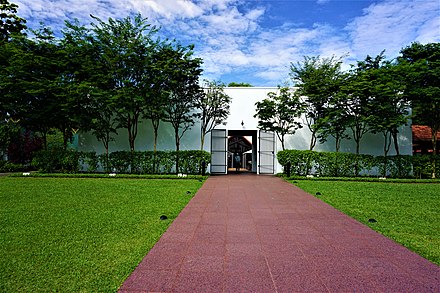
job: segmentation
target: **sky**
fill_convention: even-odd
[[[401,49],[408,46],[413,42],[427,43],[440,42],[440,0],[286,0],[282,1],[274,0],[10,0],[19,5],[18,15],[25,18],[29,28],[38,28],[41,21],[58,33],[63,28],[65,20],[77,18],[82,24],[87,25],[93,21],[90,14],[106,21],[109,17],[122,18],[139,13],[151,23],[160,27],[159,35],[165,38],[176,39],[184,45],[194,44],[194,55],[203,59],[203,79],[216,80],[226,83],[235,82],[243,82],[258,86],[278,86],[289,81],[290,66],[304,60],[304,56],[342,57],[344,62],[343,69],[348,70],[356,61],[365,59],[367,55],[376,56],[384,50],[388,60],[398,56]]]

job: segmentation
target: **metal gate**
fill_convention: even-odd
[[[259,170],[258,174],[275,174],[275,133],[271,132],[268,132],[260,130],[259,133]]]
[[[227,144],[228,138],[226,129],[213,129],[211,132],[211,165],[210,170],[211,174],[227,174],[227,151],[228,153]]]

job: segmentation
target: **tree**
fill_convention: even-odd
[[[204,89],[204,94],[198,95],[199,99],[197,102],[197,108],[201,111],[196,115],[201,121],[201,150],[203,150],[205,138],[206,134],[212,131],[212,129],[221,124],[225,121],[228,116],[230,112],[230,105],[231,99],[228,95],[224,93],[224,84],[218,81],[211,81],[205,80]]]
[[[164,109],[165,111],[164,121],[171,123],[174,130],[177,156],[176,161],[176,172],[179,171],[179,153],[181,139],[187,130],[188,130],[194,125],[197,114],[195,111],[197,106],[197,102],[203,93],[199,83],[199,78],[202,72],[201,65],[203,61],[199,58],[193,58],[193,46],[189,46],[185,47],[179,44],[175,46],[171,46],[166,47],[168,63],[164,69],[164,71],[167,76],[167,81],[164,89],[167,93],[167,102]]]
[[[18,43],[10,41],[15,37],[21,38],[24,36],[22,32],[26,27],[26,20],[16,16],[18,5],[11,3],[7,0],[0,0],[0,66],[1,70],[0,77],[0,84],[2,102],[0,105],[1,132],[1,136],[6,138],[13,134],[6,133],[11,129],[5,124],[8,118],[9,120],[9,115],[6,108],[7,104],[4,96],[6,88],[3,83],[9,78],[8,69],[7,69],[10,65],[10,59],[14,54],[14,50],[17,44]],[[1,149],[5,150],[5,147],[2,143]]]
[[[115,119],[115,114],[116,110],[112,102],[109,92],[110,85],[105,67],[101,62],[97,62],[101,57],[101,52],[100,47],[95,44],[89,28],[79,24],[76,19],[74,22],[66,22],[63,32],[63,39],[61,40],[66,58],[66,63],[65,67],[69,69],[66,73],[66,78],[69,82],[66,88],[68,89],[70,114],[74,117],[82,131],[91,131],[98,141],[102,141],[108,159],[110,141],[114,140],[113,135],[117,133],[117,123]]]
[[[254,87],[251,84],[243,82],[230,82],[228,85],[228,87]]]
[[[285,148],[285,135],[295,133],[297,129],[302,128],[302,124],[296,120],[302,116],[305,106],[298,96],[293,94],[292,90],[288,87],[282,87],[278,86],[278,92],[272,92],[268,93],[268,98],[256,103],[256,113],[253,117],[258,117],[258,128],[267,131],[272,131],[276,133],[281,143],[283,151]]]
[[[12,141],[16,140],[19,136],[21,128],[19,124],[14,122],[12,119],[4,119],[0,120],[0,161],[4,159],[5,154],[7,154],[8,149]],[[15,121],[18,122],[20,121]]]
[[[384,155],[386,158],[393,140],[397,156],[399,155],[398,138],[397,140],[398,128],[406,123],[409,118],[409,107],[403,96],[403,86],[399,79],[399,75],[396,67],[392,62],[384,61],[384,57],[383,52],[373,59],[369,56],[365,59],[365,64],[368,68],[368,75],[371,82],[370,85],[371,95],[369,104],[370,108],[368,120],[369,126],[373,133],[382,133],[384,138]]]
[[[345,134],[347,129],[349,120],[347,114],[347,98],[342,92],[338,92],[330,99],[327,105],[323,110],[322,117],[318,120],[316,124],[319,125],[317,133],[321,143],[327,141],[327,137],[332,136],[335,140],[335,150],[337,154],[340,150],[341,142],[344,139],[350,139],[349,135]]]
[[[44,147],[47,148],[47,134],[53,128],[57,127],[58,120],[63,118],[60,107],[61,103],[56,99],[60,89],[57,83],[60,71],[59,54],[59,49],[52,32],[49,28],[43,26],[38,30],[32,32],[36,35],[34,39],[30,39],[23,37],[16,37],[5,46],[8,59],[8,65],[2,69],[1,83],[6,114],[12,119],[19,122],[26,129],[38,132],[42,135]]]
[[[157,48],[153,52],[151,66],[149,69],[152,80],[151,94],[143,115],[144,119],[150,119],[153,127],[154,139],[153,147],[155,155],[157,151],[157,141],[160,122],[165,119],[165,107],[167,103],[169,92],[167,88],[170,82],[168,79],[171,76],[169,72],[169,64],[173,61],[169,59],[171,57],[170,52],[172,52],[172,45],[168,42],[163,42],[158,44]]]
[[[92,133],[97,139],[97,140],[102,142],[105,149],[106,161],[108,163],[109,151],[109,146],[110,142],[114,140],[114,135],[117,135],[117,123],[115,119],[114,107],[105,92],[101,92],[98,88],[97,90],[88,96],[92,98],[91,99],[87,113],[91,113],[89,125],[89,129]],[[109,165],[105,166],[106,171],[110,171],[108,166]]]
[[[307,106],[306,115],[306,123],[312,135],[310,145],[310,150],[312,150],[316,144],[317,139],[323,125],[320,121],[325,117],[325,111],[330,101],[335,95],[339,89],[340,84],[341,66],[342,62],[340,58],[332,57],[328,58],[310,57],[305,56],[303,62],[295,64],[291,63],[290,75],[297,88],[295,94],[304,98]],[[325,137],[321,134],[321,139]]]
[[[345,109],[347,118],[347,125],[351,130],[353,139],[356,145],[356,154],[360,154],[361,141],[364,135],[370,131],[367,118],[371,115],[369,113],[371,109],[369,105],[370,99],[372,95],[371,90],[371,78],[370,80],[368,69],[364,61],[358,61],[356,67],[351,70],[347,79],[341,90],[346,97]]]
[[[116,114],[115,118],[118,123],[118,127],[126,128],[128,131],[128,137],[131,152],[135,150],[135,142],[138,130],[138,125],[140,118],[151,95],[151,75],[148,71],[151,61],[151,56],[156,46],[156,42],[152,39],[152,35],[157,32],[157,28],[149,24],[146,18],[142,18],[140,13],[133,18],[128,17],[121,20],[115,20],[110,17],[107,24],[98,18],[94,17],[98,24],[92,24],[92,29],[94,34],[93,45],[100,49],[100,56],[98,61],[101,65],[107,80],[105,89],[111,98],[111,101],[116,108]]]
[[[17,11],[18,5],[11,3],[7,0],[0,0],[0,44],[10,39],[11,35],[17,34],[21,34],[22,30],[26,29],[26,20],[16,15]]]
[[[437,136],[440,130],[440,43],[431,43],[423,45],[419,43],[414,43],[400,51],[401,55],[398,59],[400,72],[405,76],[406,89],[404,93],[406,98],[411,102],[413,114],[413,120],[418,123],[429,126],[431,130],[431,139],[434,156],[438,153],[437,144]],[[432,170],[432,178],[436,178],[436,172],[435,159],[433,159]]]

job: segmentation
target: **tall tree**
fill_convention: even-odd
[[[405,78],[406,87],[405,90],[405,95],[411,102],[413,114],[413,120],[418,123],[429,126],[431,130],[431,139],[433,151],[433,155],[438,154],[437,143],[437,137],[440,130],[440,43],[432,43],[426,44],[414,43],[400,51],[401,55],[398,59],[400,69]],[[432,166],[432,178],[436,178],[436,167],[434,158]]]
[[[116,108],[116,114],[115,118],[118,123],[118,127],[127,128],[130,150],[134,152],[135,146],[135,142],[138,131],[138,124],[146,105],[146,101],[151,95],[151,82],[148,80],[150,76],[147,70],[150,66],[151,59],[151,55],[156,46],[156,42],[151,37],[157,32],[157,28],[148,23],[147,19],[138,14],[133,19],[129,17],[119,20],[109,18],[107,23],[95,17],[93,18],[98,22],[91,25],[94,35],[93,44],[101,50],[99,62],[101,63],[108,80],[108,86],[107,90]]]
[[[231,98],[224,91],[224,84],[218,81],[212,81],[204,80],[204,93],[197,96],[200,98],[197,102],[197,108],[201,111],[196,115],[201,121],[201,151],[204,148],[205,136],[210,132],[217,126],[221,124],[226,120],[229,115],[230,111],[230,106]]]
[[[194,124],[197,115],[196,110],[198,100],[200,100],[199,96],[204,94],[199,84],[199,78],[202,72],[201,65],[203,61],[199,58],[193,58],[193,46],[184,46],[177,44],[174,46],[168,46],[168,63],[164,70],[168,76],[168,81],[165,88],[168,94],[165,109],[165,114],[164,121],[171,123],[174,130],[177,156],[176,161],[176,172],[179,172],[179,153],[181,140],[186,131],[190,129]]]
[[[409,107],[403,96],[403,86],[399,79],[398,71],[395,65],[389,61],[384,61],[385,57],[382,53],[374,58],[368,56],[365,61],[365,65],[368,66],[368,75],[370,79],[370,89],[372,95],[369,102],[370,108],[370,114],[368,118],[369,126],[373,133],[382,133],[384,138],[384,156],[386,157],[393,141],[396,153],[399,156],[398,136],[398,128],[407,123],[409,116]]]
[[[283,151],[285,148],[285,135],[295,133],[297,129],[302,128],[302,123],[298,121],[305,109],[305,105],[298,96],[293,94],[292,90],[288,87],[282,87],[278,86],[278,92],[272,92],[268,93],[268,98],[256,103],[256,113],[253,117],[258,117],[258,128],[267,131],[272,131],[276,133],[281,143]]]
[[[352,137],[356,145],[356,154],[360,154],[361,141],[364,135],[370,131],[368,121],[369,113],[371,109],[369,105],[370,99],[372,97],[371,84],[371,78],[370,80],[368,69],[364,61],[358,61],[356,67],[353,67],[349,74],[348,78],[340,91],[346,96],[346,105],[345,109],[347,117],[347,123],[349,128],[351,129]]]
[[[44,146],[47,147],[47,135],[50,130],[57,127],[58,120],[65,118],[59,114],[61,111],[59,102],[57,98],[60,88],[57,83],[60,71],[59,54],[59,48],[51,30],[43,25],[39,30],[33,31],[36,36],[32,39],[22,37],[16,38],[7,46],[11,45],[8,57],[8,66],[2,70],[2,83],[3,99],[7,107],[8,116],[18,122],[19,119],[21,125],[29,130],[38,132],[42,135]]]
[[[316,124],[319,125],[317,134],[319,139],[322,144],[327,140],[328,136],[334,137],[335,142],[335,150],[337,153],[340,151],[341,143],[343,139],[350,139],[350,136],[346,132],[348,125],[349,120],[347,114],[347,98],[342,92],[338,92],[330,99],[327,105],[324,109],[321,117]]]
[[[18,5],[11,3],[7,0],[0,0],[0,44],[10,39],[11,35],[20,34],[26,27],[26,20],[16,15],[17,11]]]
[[[306,115],[306,123],[311,133],[310,151],[315,147],[319,132],[324,124],[319,123],[324,118],[326,109],[330,100],[337,93],[340,84],[341,66],[342,62],[340,58],[333,56],[329,58],[313,57],[309,57],[305,56],[303,61],[295,64],[291,63],[290,70],[290,75],[294,83],[297,88],[296,95],[304,98],[307,106]]]
[[[146,119],[150,119],[153,127],[153,132],[154,140],[153,145],[154,155],[157,151],[158,132],[161,121],[165,119],[165,108],[168,102],[169,90],[168,92],[167,88],[171,82],[167,79],[171,76],[169,72],[169,65],[172,60],[170,60],[170,53],[172,50],[172,45],[168,41],[164,42],[158,42],[158,45],[153,52],[149,70],[152,79],[151,94],[148,101],[145,104],[146,107],[143,116]]]
[[[11,41],[15,38],[23,38],[23,32],[26,28],[26,20],[16,15],[17,11],[18,5],[11,3],[7,0],[0,0],[0,82],[0,151],[2,155],[1,159],[6,151],[13,138],[16,137],[20,128],[20,124],[14,123],[11,121],[20,121],[11,119],[9,112],[13,112],[14,105],[9,103],[8,94],[8,88],[7,84],[11,85],[11,80],[9,72],[11,58],[21,49],[17,48],[18,42]],[[12,105],[12,109],[7,108]],[[9,95],[9,99],[13,96]]]
[[[109,93],[113,87],[109,80],[105,65],[101,62],[102,52],[100,47],[95,44],[91,30],[79,24],[78,19],[72,22],[66,21],[61,44],[64,54],[64,64],[63,80],[65,84],[65,107],[67,108],[72,121],[76,123],[74,131],[90,131],[103,144],[107,158],[109,153],[109,145],[117,133],[117,122],[115,118],[116,109]],[[103,167],[108,171],[108,165]]]

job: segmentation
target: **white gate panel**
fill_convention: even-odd
[[[275,133],[271,132],[268,132],[260,130],[259,133],[259,170],[258,174],[275,174]]]
[[[227,174],[227,151],[228,153],[227,144],[228,138],[226,129],[213,129],[211,132],[211,165],[210,170],[211,174]]]

